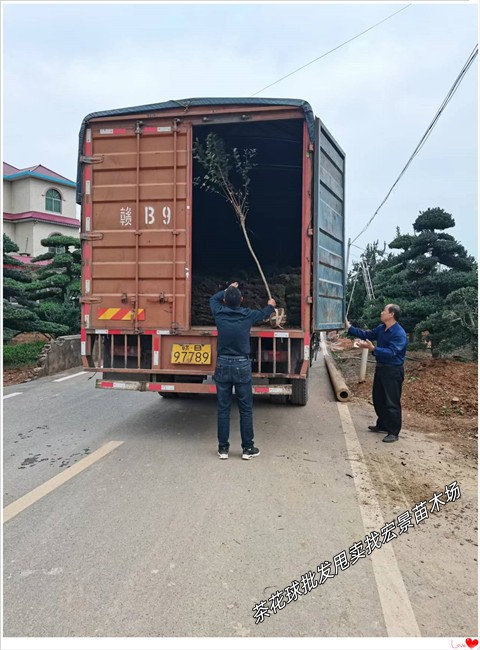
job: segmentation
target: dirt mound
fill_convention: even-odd
[[[3,385],[6,386],[13,385],[26,382],[32,380],[36,378],[35,371],[36,366],[28,366],[28,367],[5,369],[3,371]]]
[[[48,342],[52,338],[45,334],[38,332],[24,332],[17,335],[11,339],[9,343],[13,345],[24,343],[39,342]]]
[[[332,341],[331,346],[332,351],[337,352],[335,351],[350,350],[353,348],[353,340],[346,338],[337,338],[336,340]]]
[[[478,366],[473,363],[464,363],[440,359],[430,359],[419,362],[407,361],[404,388],[404,402],[406,407],[428,415],[440,416],[459,415],[478,415]]]
[[[472,362],[464,363],[452,360],[432,359],[429,354],[415,353],[415,357],[407,358],[405,364],[405,379],[402,393],[403,419],[405,428],[420,430],[430,433],[438,439],[443,439],[455,445],[457,449],[464,451],[470,456],[477,456],[478,376],[478,365]],[[354,399],[371,402],[372,388],[375,363],[368,359],[366,382],[358,383],[361,351],[356,349],[349,349],[336,350],[331,346],[332,351],[350,389]]]
[[[426,415],[441,417],[450,416],[476,416],[478,412],[478,366],[474,363],[465,363],[442,359],[433,359],[426,356],[417,359],[407,358],[405,365],[405,378],[402,395],[402,402],[404,407]],[[370,398],[375,365],[370,358],[367,367],[367,380],[363,383],[358,383],[358,374],[361,354],[359,350],[342,348],[338,351],[340,340],[331,347],[350,387],[357,396]]]

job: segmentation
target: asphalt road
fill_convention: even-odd
[[[313,366],[309,404],[305,407],[273,404],[263,397],[254,399],[255,441],[262,454],[249,462],[241,460],[236,404],[233,409],[230,460],[221,462],[216,455],[216,405],[214,396],[165,400],[155,394],[95,389],[89,374],[74,376],[78,369],[4,390],[4,509],[31,493],[38,498],[38,487],[83,462],[112,440],[122,443],[4,523],[4,635],[34,637],[265,636],[269,637],[396,636],[395,610],[408,634],[425,633],[425,619],[402,581],[401,572],[385,575],[386,567],[396,567],[394,551],[383,547],[256,624],[252,608],[297,580],[365,536],[367,512],[358,495],[359,482],[352,477],[352,437],[349,442],[321,360]],[[398,610],[392,599],[403,599],[404,607]]]

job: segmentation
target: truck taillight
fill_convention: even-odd
[[[273,351],[269,350],[263,350],[262,353],[262,360],[267,362],[272,361],[273,363],[274,355]],[[275,356],[276,361],[288,361],[288,351],[276,351]]]
[[[121,345],[115,345],[114,348],[114,355],[117,356],[124,356],[125,354],[125,346]],[[126,352],[127,356],[137,356],[138,352],[138,350],[136,346],[127,346],[126,348]]]

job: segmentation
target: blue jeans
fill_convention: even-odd
[[[251,364],[249,359],[241,357],[218,356],[215,370],[214,377],[217,388],[217,426],[219,447],[229,448],[230,418],[230,413],[232,398],[232,389],[234,385],[238,403],[240,418],[240,429],[243,448],[252,447],[254,442],[253,419],[253,406],[252,385]]]

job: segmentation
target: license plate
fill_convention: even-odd
[[[211,361],[211,344],[173,344],[172,347],[171,360],[172,364],[210,365]]]

